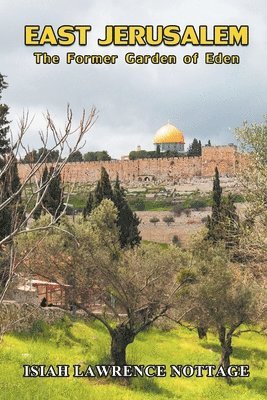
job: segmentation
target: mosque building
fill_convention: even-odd
[[[154,137],[154,143],[156,150],[159,146],[160,151],[163,152],[169,151],[174,152],[183,153],[184,151],[184,146],[185,142],[183,133],[177,128],[173,125],[169,123],[167,123],[167,124],[163,126],[157,131],[155,136]]]

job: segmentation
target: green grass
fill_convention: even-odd
[[[169,247],[169,244],[167,243],[163,243],[157,242],[159,243],[155,242],[146,240],[142,240],[142,243],[146,245],[150,244],[151,243],[155,244],[153,245],[157,244],[160,248],[164,249]]]
[[[171,200],[170,199],[160,200],[153,200],[143,199],[144,203],[145,206],[144,211],[171,211],[173,207],[173,204],[171,204]],[[132,210],[134,211],[138,211],[138,207],[137,209],[136,204],[137,199],[128,199],[129,204]]]
[[[109,336],[99,323],[86,324],[82,322],[70,323],[66,321],[48,328],[45,324],[37,322],[31,332],[27,334],[14,334],[6,335],[1,345],[0,358],[0,398],[7,400],[22,400],[75,399],[102,400],[106,399],[127,400],[162,400],[166,399],[199,400],[262,400],[266,398],[267,378],[267,367],[263,360],[267,357],[266,338],[248,332],[239,338],[234,338],[234,352],[231,364],[250,364],[251,378],[237,378],[230,387],[223,379],[209,378],[133,378],[127,386],[113,380],[81,378],[23,378],[23,364],[73,364],[77,363],[83,365],[99,363],[103,364],[109,362]],[[132,364],[191,364],[218,364],[220,349],[216,338],[209,333],[207,341],[200,341],[195,332],[190,332],[182,328],[166,332],[154,328],[149,331],[139,335],[133,344],[128,346],[128,362]]]

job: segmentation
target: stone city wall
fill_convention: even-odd
[[[202,156],[198,157],[184,157],[153,159],[131,160],[118,160],[98,162],[81,162],[67,163],[62,172],[62,178],[65,182],[78,183],[94,183],[99,179],[101,166],[104,166],[112,180],[116,180],[117,173],[120,180],[125,184],[137,182],[155,181],[161,183],[177,183],[181,179],[187,179],[195,177],[210,177],[214,175],[214,170],[217,165],[221,176],[233,176],[240,171],[242,161],[242,157],[237,151],[236,147],[232,145],[226,146],[207,146],[202,148]],[[28,164],[19,164],[18,168],[21,180],[24,180],[29,170]]]

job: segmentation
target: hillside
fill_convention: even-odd
[[[267,365],[263,360],[267,358],[267,346],[266,339],[254,333],[246,333],[242,336],[234,338],[234,349],[232,364],[250,364],[251,378],[236,378],[230,387],[222,378],[133,378],[128,386],[110,379],[68,378],[23,378],[23,364],[79,364],[83,365],[92,364],[105,364],[109,362],[109,337],[104,329],[97,323],[73,322],[66,320],[50,327],[41,322],[37,321],[30,333],[11,334],[4,337],[1,344],[0,361],[0,397],[6,400],[29,399],[39,400],[52,399],[56,400],[71,399],[90,399],[143,400],[186,399],[206,400],[210,399],[261,400],[266,399],[267,377]],[[128,363],[133,364],[164,364],[168,366],[172,364],[218,364],[220,349],[217,340],[211,333],[206,341],[200,341],[195,333],[182,328],[166,332],[154,328],[140,335],[128,349]]]

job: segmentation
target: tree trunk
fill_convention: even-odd
[[[197,330],[199,339],[203,339],[207,337],[207,334],[208,328],[203,326],[199,326],[198,328],[197,326]]]
[[[135,335],[131,330],[124,326],[120,326],[115,329],[114,329],[112,334],[111,349],[111,356],[113,361],[115,365],[121,366],[126,365],[126,349],[128,345],[134,341]]]
[[[233,351],[232,346],[232,335],[228,334],[226,334],[226,328],[220,325],[219,330],[219,338],[221,345],[222,350],[221,357],[220,366],[222,366],[225,372],[226,374],[228,369],[230,365],[230,357]],[[226,378],[230,383],[230,378],[228,375],[227,378]]]

